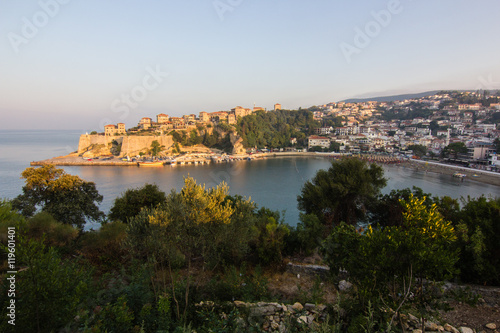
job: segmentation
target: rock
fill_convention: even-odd
[[[305,316],[301,316],[297,319],[298,323],[308,324],[306,323],[308,323],[308,318]]]
[[[415,333],[422,333],[422,330],[420,329],[416,329],[411,332]]]
[[[308,317],[307,315],[307,323],[310,324],[314,322],[314,317],[313,315],[309,315]]]
[[[438,325],[436,323],[428,321],[426,321],[424,325],[427,332],[428,331],[438,331]]]
[[[234,301],[234,305],[237,307],[245,307],[246,305],[246,303],[241,301]]]
[[[415,316],[411,314],[408,314],[408,318],[410,323],[414,325],[418,324],[420,323],[419,319]]]
[[[246,327],[246,323],[244,319],[240,317],[239,317],[237,318],[236,319],[236,324],[238,328],[242,328]]]
[[[458,330],[461,333],[474,333],[472,329],[468,327],[459,327]]]
[[[352,283],[349,282],[345,280],[341,280],[339,283],[338,287],[339,291],[345,291],[349,290],[352,286]]]
[[[293,303],[292,309],[296,311],[302,311],[304,307],[303,306],[301,303],[297,302],[294,305]]]
[[[316,306],[316,310],[319,312],[321,312],[326,311],[324,310],[328,307],[327,306],[323,304],[320,304]]]
[[[273,306],[268,305],[266,306],[254,307],[250,308],[250,311],[249,316],[254,316],[254,317],[270,315],[274,314],[276,312],[276,308]]]
[[[452,333],[459,333],[459,331],[454,327],[448,324],[446,324],[442,327],[444,327],[444,330]]]
[[[489,323],[485,325],[485,327],[491,330],[495,330],[497,327],[498,326],[494,323]]]
[[[282,310],[283,312],[287,312],[288,310],[287,306],[286,305],[282,305]]]
[[[306,303],[304,307],[305,307],[306,310],[310,311],[314,309],[315,309],[315,304],[310,303]]]

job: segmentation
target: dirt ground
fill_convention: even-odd
[[[478,292],[479,300],[476,305],[470,305],[458,300],[449,298],[448,303],[451,308],[449,311],[441,311],[438,318],[432,318],[435,322],[443,325],[447,323],[457,328],[463,326],[471,328],[479,332],[500,332],[500,288],[484,287],[478,287]],[[268,273],[267,276],[269,282],[268,286],[271,293],[278,295],[282,295],[285,300],[299,300],[302,302],[312,302],[311,299],[319,288],[323,293],[322,300],[327,304],[336,304],[338,295],[338,290],[336,285],[326,279],[319,279],[317,276],[305,274],[293,274],[288,271],[281,270]],[[321,258],[317,254],[313,256],[304,258],[294,258],[290,261],[314,265],[322,264]],[[497,327],[496,331],[486,328],[485,325],[493,322]],[[486,290],[488,293],[482,293],[481,290]],[[318,284],[318,279],[322,283]]]
[[[489,323],[495,323],[497,328],[496,332],[500,332],[500,305],[498,304],[493,305],[485,304],[480,304],[473,306],[459,302],[449,304],[452,306],[453,310],[441,313],[441,319],[444,321],[457,328],[461,326],[469,327],[475,329],[476,331],[495,332],[486,328],[485,325]]]

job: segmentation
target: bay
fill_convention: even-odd
[[[168,166],[156,168],[97,166],[81,166],[63,167],[68,173],[77,175],[85,180],[95,182],[98,190],[104,197],[100,207],[104,212],[108,212],[115,198],[127,189],[140,187],[147,183],[156,184],[167,193],[174,189],[178,191],[182,188],[184,177],[193,177],[199,183],[212,187],[224,181],[229,185],[231,195],[238,194],[250,198],[260,207],[264,206],[274,210],[285,211],[285,222],[293,226],[297,224],[299,217],[296,200],[304,183],[312,178],[318,170],[328,168],[332,161],[323,157],[283,157],[257,160],[205,165]],[[0,131],[0,197],[10,199],[20,194],[24,183],[19,174],[29,166],[29,162],[66,154],[77,149],[80,132],[76,131]],[[500,187],[480,183],[470,179],[462,183],[451,176],[412,170],[401,166],[383,166],[388,183],[382,192],[387,194],[393,189],[401,189],[414,186],[420,187],[426,192],[436,196],[449,196],[453,198],[486,196],[500,196]],[[98,227],[90,225],[86,227]]]

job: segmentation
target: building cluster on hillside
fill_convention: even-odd
[[[309,149],[313,147],[329,148],[335,142],[342,152],[356,153],[361,152],[411,153],[407,148],[415,145],[424,146],[429,155],[439,155],[445,147],[453,143],[462,142],[468,147],[468,154],[460,156],[462,160],[479,165],[500,167],[495,151],[494,139],[500,138],[500,131],[493,120],[494,115],[500,113],[500,98],[496,97],[485,103],[486,97],[478,92],[442,92],[430,96],[387,102],[368,101],[364,102],[342,102],[330,103],[314,107],[313,117],[322,124],[330,124],[315,129],[315,134],[308,137],[306,143]],[[104,134],[109,136],[128,134],[144,131],[155,133],[164,134],[172,130],[187,130],[194,129],[199,125],[236,124],[238,118],[247,116],[257,111],[268,111],[262,107],[245,108],[238,106],[228,111],[200,112],[198,116],[192,114],[179,117],[172,117],[162,113],[156,116],[156,120],[146,117],[142,118],[136,127],[126,130],[123,123],[105,126]],[[332,126],[331,119],[341,119],[341,125]],[[302,144],[292,137],[290,142],[293,146]],[[274,104],[274,110],[281,110],[281,104]]]
[[[337,142],[340,146],[341,151],[360,152],[377,152],[400,153],[407,150],[409,146],[419,145],[424,146],[431,155],[439,155],[445,147],[452,143],[462,142],[468,147],[468,153],[459,157],[464,161],[479,165],[500,167],[500,163],[497,158],[493,141],[500,136],[500,131],[495,124],[491,121],[493,114],[500,111],[500,103],[486,103],[487,107],[477,101],[482,97],[476,92],[457,93],[460,98],[449,93],[442,93],[424,97],[391,102],[328,103],[319,107],[320,110],[314,112],[314,118],[320,121],[334,117],[342,117],[342,127],[327,126],[316,129],[316,135],[308,137],[308,148],[315,146],[328,148],[332,142]],[[468,103],[459,101],[463,99],[473,101]],[[407,115],[418,115],[413,117]]]
[[[124,123],[118,123],[117,125],[109,124],[104,126],[104,135],[109,136],[122,135],[128,133],[132,133],[142,131],[146,131],[162,133],[173,130],[184,130],[195,129],[198,124],[205,125],[212,125],[214,126],[222,122],[229,124],[229,125],[236,124],[238,117],[244,117],[250,115],[254,112],[259,111],[266,111],[266,109],[262,107],[245,108],[238,106],[228,111],[220,111],[208,113],[203,111],[199,113],[198,117],[194,114],[184,115],[181,117],[170,117],[167,115],[162,113],[157,115],[155,122],[152,118],[146,117],[141,118],[137,126],[126,131]],[[280,110],[282,105],[278,103],[274,105],[274,110]]]

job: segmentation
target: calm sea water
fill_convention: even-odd
[[[148,183],[156,183],[164,192],[169,192],[173,189],[180,190],[183,184],[183,177],[190,176],[209,187],[224,181],[229,185],[231,194],[239,194],[250,198],[259,206],[265,206],[274,210],[285,211],[285,221],[291,225],[296,225],[298,221],[297,198],[304,183],[313,177],[317,170],[329,168],[330,160],[323,158],[274,158],[259,160],[197,166],[193,165],[157,168],[121,167],[63,167],[68,173],[77,175],[86,180],[95,182],[99,193],[103,195],[104,199],[100,207],[104,212],[108,212],[115,198],[129,188],[136,188]],[[0,198],[13,198],[19,194],[24,183],[19,174],[28,166],[29,162],[66,154],[77,149],[80,131],[0,131]],[[471,180],[461,183],[450,176],[431,173],[418,172],[407,168],[395,166],[385,166],[385,175],[388,180],[388,185],[382,192],[387,193],[391,190],[417,186],[427,192],[437,196],[447,195],[457,199],[463,196],[477,197],[481,195],[490,196],[500,196],[500,187],[479,183]]]

